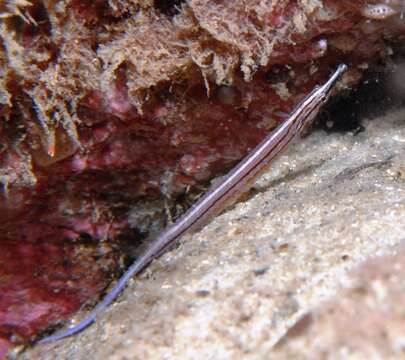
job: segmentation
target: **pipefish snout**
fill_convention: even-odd
[[[77,333],[84,329],[96,320],[97,316],[106,309],[111,302],[116,298],[125,287],[128,281],[146,267],[151,261],[159,256],[185,233],[200,227],[207,223],[209,219],[223,210],[234,200],[239,196],[255,176],[271,162],[277,155],[281,153],[305,125],[309,124],[317,114],[319,110],[327,101],[335,84],[347,69],[347,65],[341,64],[323,85],[315,87],[292,112],[286,121],[269,134],[265,139],[217,184],[212,188],[176,222],[167,228],[151,242],[143,254],[131,265],[98,305],[91,311],[89,315],[73,327],[42,339],[39,343],[45,343],[59,340]]]

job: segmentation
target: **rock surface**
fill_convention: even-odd
[[[390,255],[382,256],[368,261],[362,265],[354,277],[346,279],[345,284],[348,288],[326,304],[322,304],[319,308],[303,317],[294,327],[289,330],[288,335],[277,345],[272,353],[272,359],[318,359],[327,357],[333,359],[364,359],[368,358],[379,359],[399,359],[405,356],[405,313],[403,307],[405,296],[405,248],[403,244],[395,256]]]
[[[239,0],[231,1],[191,0],[7,0],[0,3],[0,265],[0,359],[12,347],[32,342],[61,322],[68,320],[84,304],[96,300],[115,273],[121,271],[139,244],[152,230],[149,225],[167,220],[162,206],[153,207],[143,201],[165,201],[165,208],[177,212],[199,188],[239,160],[290,112],[315,85],[322,83],[340,63],[350,66],[336,89],[347,91],[369,72],[397,57],[405,33],[404,0],[298,0]]]
[[[378,348],[367,343],[375,341],[376,329],[368,324],[384,326],[381,319],[363,323],[355,318],[347,305],[340,323],[337,315],[328,315],[327,306],[341,309],[346,298],[351,301],[353,290],[341,290],[341,284],[352,284],[356,275],[365,285],[364,296],[359,295],[357,301],[367,303],[372,297],[372,288],[391,289],[389,283],[397,271],[396,291],[381,290],[386,300],[378,302],[372,313],[384,314],[385,304],[403,303],[397,289],[404,290],[403,269],[391,265],[395,261],[381,260],[378,269],[389,272],[393,276],[379,277],[370,270],[354,270],[361,264],[376,256],[393,254],[405,238],[405,110],[399,110],[377,119],[364,121],[365,131],[356,135],[315,131],[299,141],[277,160],[273,167],[257,181],[245,199],[215,219],[200,232],[184,237],[180,246],[153,263],[141,276],[133,280],[120,299],[87,330],[75,337],[53,344],[34,347],[20,356],[24,359],[175,359],[224,359],[239,358],[250,359],[273,358],[303,358],[302,346],[310,346],[306,358],[348,358],[353,348],[370,348],[359,354],[369,357],[379,353]],[[396,344],[389,355],[403,351],[404,321],[391,319],[398,329],[387,334],[396,337],[388,344]],[[361,329],[363,337],[342,336],[334,343],[334,333],[343,328],[349,332]],[[404,316],[400,308],[392,312],[393,317]],[[367,284],[377,278],[386,286]],[[302,327],[298,340],[290,334]],[[376,289],[374,295],[381,296]]]

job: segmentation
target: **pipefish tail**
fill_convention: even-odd
[[[315,87],[292,112],[286,121],[269,134],[265,139],[218,183],[213,187],[175,223],[167,228],[151,242],[143,254],[131,265],[103,299],[90,313],[90,314],[73,327],[42,339],[39,343],[46,343],[62,339],[80,332],[94,322],[99,314],[103,312],[121,292],[132,277],[144,269],[151,261],[159,256],[185,233],[200,227],[206,223],[211,217],[220,212],[235,199],[259,172],[263,169],[287,146],[303,127],[312,121],[320,109],[327,101],[335,84],[347,69],[347,65],[341,64],[323,85]]]

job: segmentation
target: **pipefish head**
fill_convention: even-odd
[[[330,77],[325,84],[322,85],[319,89],[321,99],[320,99],[323,104],[327,102],[333,89],[337,82],[343,74],[347,71],[348,67],[344,64],[340,64],[333,74]]]
[[[334,87],[344,72],[346,72],[347,68],[346,64],[341,64],[324,84],[315,88],[312,92],[303,102],[301,106],[298,124],[297,126],[299,130],[306,129],[311,125],[314,119],[322,107],[328,101]]]

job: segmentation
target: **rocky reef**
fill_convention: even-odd
[[[163,203],[175,204],[179,198],[205,186],[206,182],[227,170],[255,146],[270,129],[274,128],[311,88],[320,82],[342,61],[350,66],[340,86],[340,91],[356,85],[366,69],[389,60],[393,45],[405,34],[404,1],[328,0],[256,0],[228,2],[196,0],[184,1],[132,0],[6,0],[0,4],[0,185],[0,358],[11,346],[27,343],[67,319],[85,303],[95,301],[114,275],[121,270],[132,254],[123,255],[122,248],[132,248],[152,230],[164,226]]]

